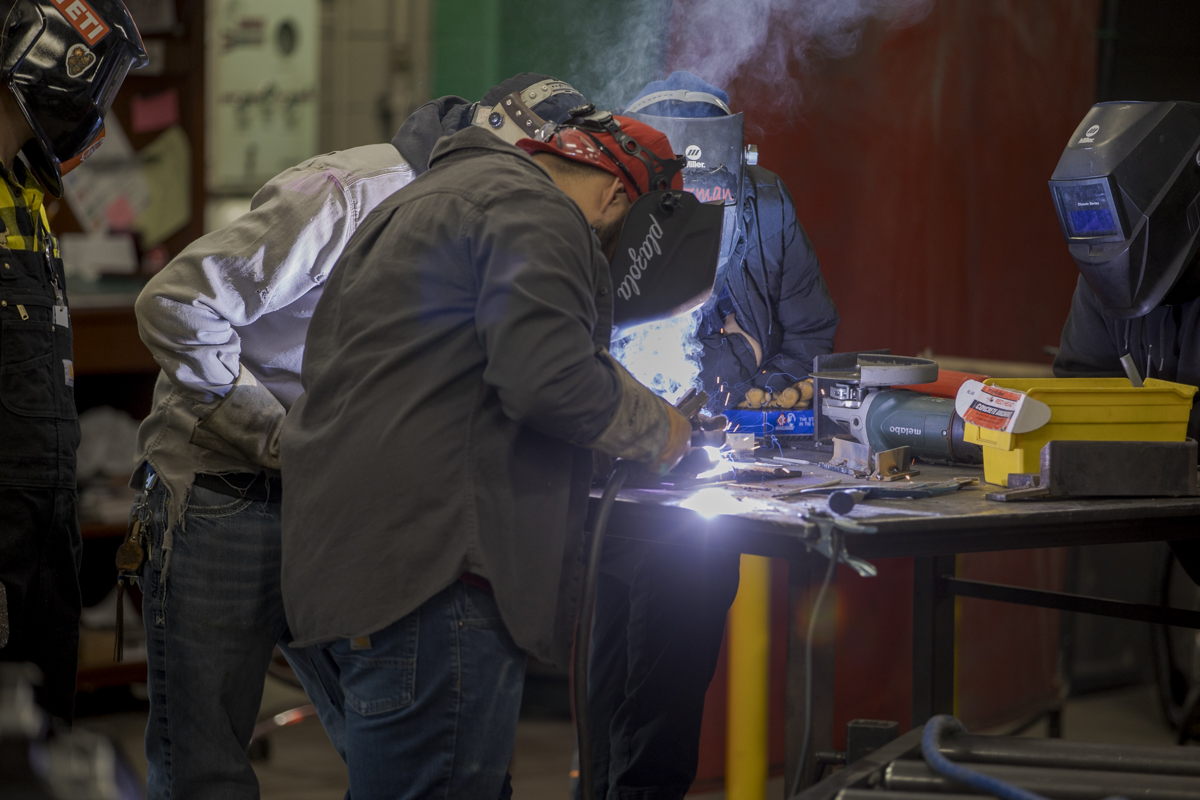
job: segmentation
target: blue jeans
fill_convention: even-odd
[[[344,705],[346,754],[350,777],[350,795],[356,800],[408,799],[493,800],[512,796],[506,769],[512,757],[527,656],[515,645],[501,620],[494,598],[486,591],[457,581],[411,613],[371,636],[320,645],[330,670],[336,674]]]
[[[292,650],[280,592],[281,553],[280,502],[262,502],[232,497],[194,486],[168,554],[162,549],[167,497],[161,485],[152,490],[151,557],[142,573],[143,611],[147,639],[150,710],[146,734],[146,753],[149,764],[147,795],[148,800],[235,800],[259,798],[258,782],[246,752],[259,710],[267,667],[275,644],[279,644],[316,707],[332,743],[344,757],[341,711],[325,690],[314,648]]]
[[[740,554],[734,552],[623,540],[615,537],[605,541],[591,641],[588,691],[592,728],[596,800],[680,800],[689,790],[698,769],[698,750],[705,695],[716,668],[728,611],[738,590]],[[571,794],[580,797],[577,779]]]

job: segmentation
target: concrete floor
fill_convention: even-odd
[[[255,763],[263,800],[336,800],[342,797],[347,787],[347,772],[315,719],[274,733],[269,760]],[[1165,745],[1174,744],[1173,734],[1164,724],[1159,713],[1155,689],[1150,685],[1090,695],[1068,701],[1064,717],[1064,738],[1078,741]],[[518,727],[516,749],[511,769],[516,800],[565,800],[574,737],[572,723],[562,720],[523,720]],[[142,747],[145,713],[125,712],[81,719],[78,725],[113,736],[144,778],[145,764]],[[263,701],[263,717],[305,702],[302,694],[269,679]],[[770,781],[767,798],[783,798],[783,779]],[[692,795],[695,800],[724,800],[723,792]],[[1044,735],[1044,731],[1033,730],[1030,735]]]

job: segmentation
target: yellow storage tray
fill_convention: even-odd
[[[988,483],[1006,485],[1009,473],[1040,472],[1040,452],[1045,443],[1054,440],[1132,441],[1183,441],[1197,387],[1155,379],[1146,379],[1144,387],[1134,388],[1126,378],[988,379],[987,384],[1024,392],[1051,407],[1051,421],[1037,430],[1021,434],[1010,434],[966,424],[964,440],[983,446],[985,478]]]

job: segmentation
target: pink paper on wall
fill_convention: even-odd
[[[131,99],[132,133],[146,133],[164,130],[179,122],[179,98],[177,89],[173,88],[154,95],[136,95]]]

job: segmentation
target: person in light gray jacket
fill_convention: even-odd
[[[141,574],[149,667],[150,714],[147,728],[148,798],[257,798],[259,787],[246,753],[259,708],[267,665],[277,643],[313,701],[332,742],[343,755],[343,704],[331,701],[307,649],[292,648],[280,592],[281,483],[279,437],[285,416],[301,392],[300,371],[309,321],[343,249],[371,210],[426,168],[429,153],[406,160],[393,144],[377,144],[319,156],[281,173],[255,195],[250,213],[194,242],[148,283],[136,305],[141,337],[161,367],[152,412],[139,429],[137,487],[144,488],[150,557]],[[455,97],[435,101],[435,107],[458,109],[451,119],[419,112],[405,126],[412,136],[429,142],[474,122],[476,106],[488,111],[499,98],[535,84],[547,86],[546,97],[530,105],[557,121],[585,99],[568,86],[541,75],[520,75],[493,89],[479,105]]]

